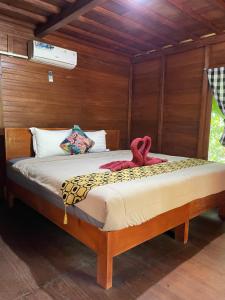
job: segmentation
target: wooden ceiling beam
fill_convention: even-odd
[[[196,49],[207,46],[207,45],[211,45],[220,43],[225,42],[225,33],[221,34],[206,38],[203,38],[197,41],[191,42],[187,44],[180,45],[176,47],[170,48],[155,52],[156,53],[149,53],[143,54],[145,53],[140,53],[140,55],[133,56],[132,61],[133,63],[137,63],[146,61],[159,57],[163,54],[167,55],[180,53],[194,49]]]
[[[205,26],[212,32],[217,33],[221,33],[221,32],[216,26],[206,19],[199,14],[193,11],[193,9],[184,4],[180,3],[180,1],[174,0],[167,0],[168,2],[177,8],[185,14],[189,16],[193,19],[197,20],[198,22],[203,24]]]
[[[171,40],[169,37],[162,34],[158,35],[156,31],[145,26],[130,19],[126,17],[122,17],[104,8],[101,7],[97,7],[93,9],[93,10],[109,18],[114,20],[119,23],[123,23],[125,27],[129,27],[128,26],[136,28],[145,33],[148,38],[152,37],[157,39],[163,43],[168,44],[173,43],[173,41],[176,45],[176,41]],[[154,46],[154,50],[155,49],[161,48],[155,44],[154,44],[151,42]]]
[[[37,22],[43,23],[47,21],[47,18],[44,16],[28,11],[17,7],[0,2],[0,10],[2,10],[6,12],[9,12],[17,14],[23,17],[25,17],[24,16]]]
[[[35,31],[35,35],[38,37],[42,37],[55,31],[59,29],[73,21],[77,19],[82,15],[93,9],[95,7],[105,2],[107,0],[77,0],[76,2],[66,6],[62,10],[59,14],[54,16],[50,16],[46,24],[41,25],[37,27]]]
[[[60,8],[57,6],[53,4],[40,0],[23,0],[24,3],[27,4],[31,5],[40,9],[49,13],[54,14],[58,14],[60,12]]]
[[[144,47],[147,49],[145,50],[153,49],[154,47],[151,43],[147,42],[141,38],[140,37],[136,38],[136,37],[130,34],[119,30],[105,24],[100,23],[86,17],[82,16],[79,19],[80,22],[84,23],[104,31],[115,34],[115,35],[128,41],[136,43],[138,47],[138,45],[143,48]]]
[[[74,33],[75,34],[81,34],[85,39],[85,37],[90,38],[96,40],[96,42],[99,41],[103,42],[109,45],[113,48],[115,48],[115,46],[117,50],[118,47],[123,49],[129,53],[127,54],[134,54],[141,50],[139,50],[136,48],[131,47],[127,46],[124,44],[116,41],[109,38],[104,37],[87,31],[70,25],[66,25],[61,31],[62,32],[65,30],[67,30]]]
[[[14,18],[14,19],[10,17],[0,14],[0,21],[5,21],[9,24],[13,24],[18,25],[24,27],[22,28],[30,29],[34,30],[35,26],[35,24],[19,20]]]

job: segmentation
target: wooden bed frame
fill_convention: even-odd
[[[188,238],[189,220],[207,210],[213,208],[218,208],[221,219],[225,221],[225,191],[200,199],[196,199],[189,203],[177,208],[164,213],[140,225],[130,227],[120,230],[109,232],[105,232],[92,225],[69,214],[68,219],[69,221],[67,225],[63,224],[64,211],[55,206],[39,196],[22,187],[9,179],[6,180],[7,194],[7,198],[10,205],[12,205],[12,200],[16,197],[20,198],[24,202],[90,248],[97,254],[97,283],[106,289],[112,287],[113,261],[114,257],[138,245],[163,233],[171,229],[175,229],[175,235],[176,239],[187,244]],[[5,138],[6,160],[19,157],[32,156],[32,138],[29,129],[25,128],[7,128],[5,131]],[[107,133],[107,147],[114,150],[119,149],[119,131],[110,129]]]

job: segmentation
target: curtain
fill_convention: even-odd
[[[208,78],[210,87],[215,98],[218,104],[219,108],[225,118],[225,67],[221,67],[219,68],[208,69],[207,74],[208,72]],[[224,147],[225,145],[225,128],[224,126],[224,131],[221,138],[220,137],[220,142]]]

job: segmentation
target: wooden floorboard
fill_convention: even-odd
[[[225,299],[225,225],[219,219],[215,211],[210,212],[191,221],[189,243],[185,246],[180,244],[167,235],[163,235],[141,245],[119,256],[114,259],[114,267],[113,288],[105,290],[96,285],[95,279],[96,265],[96,258],[93,252],[29,208],[18,201],[12,211],[0,204],[0,300],[25,299],[45,300],[54,299],[92,299],[96,300],[113,299],[136,299],[179,300],[200,299],[209,300],[213,299],[221,300]]]

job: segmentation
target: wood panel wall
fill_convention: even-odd
[[[53,36],[47,36],[45,40],[56,45],[73,50],[78,51],[78,64],[77,68],[71,71],[63,69],[31,62],[24,60],[0,55],[0,132],[3,127],[28,127],[32,126],[43,127],[68,127],[78,123],[81,127],[89,129],[119,129],[121,132],[121,148],[127,148],[128,129],[130,130],[128,115],[130,115],[129,102],[129,86],[130,60],[126,57],[121,56],[77,43],[64,36],[58,34]],[[0,51],[6,51],[22,55],[27,55],[27,41],[33,38],[33,28],[25,28],[22,24],[14,24],[6,18],[0,17]],[[4,140],[1,131],[0,133],[0,199],[3,194],[4,177]],[[54,83],[48,82],[48,71],[53,71]]]
[[[153,60],[133,65],[133,96],[132,109],[131,120],[132,118],[131,127],[131,134],[132,138],[146,135],[150,135],[152,138],[152,150],[157,152],[158,132],[158,103],[160,95],[161,68],[161,62],[160,58],[158,58]]]
[[[31,39],[33,36],[33,29],[31,28],[26,28],[19,23],[19,24],[10,23],[8,18],[6,17],[1,16],[0,19],[0,51],[10,52],[14,52],[21,55],[27,55],[27,40]],[[1,95],[1,84],[2,70],[0,67],[0,128],[4,127],[3,120],[3,111]]]
[[[1,84],[0,127],[47,126],[70,126],[75,123],[79,123],[83,127],[96,128],[116,128],[121,130],[121,147],[126,148],[129,135],[131,129],[131,139],[137,136],[150,135],[153,139],[152,150],[177,155],[206,157],[209,129],[209,119],[211,104],[204,67],[225,65],[225,43],[222,42],[174,54],[170,53],[166,55],[135,64],[131,69],[129,60],[125,57],[82,45],[64,37],[58,34],[44,38],[49,42],[70,49],[78,50],[78,66],[75,70],[71,71],[33,63],[23,60],[2,56],[0,68]],[[0,25],[3,29],[0,34],[0,50],[13,52],[23,55],[27,55],[27,40],[33,38],[33,28],[24,29],[22,24],[16,25],[1,19]],[[54,83],[49,83],[47,76],[49,70],[53,71]],[[133,87],[129,82],[129,72],[133,68]],[[131,111],[129,109],[129,93],[133,94]],[[129,123],[129,116],[131,116],[131,127]]]
[[[78,67],[72,71],[31,62],[24,60],[5,56],[1,56],[1,71],[2,75],[1,86],[1,99],[2,103],[3,127],[27,127],[31,126],[48,127],[65,127],[77,124],[85,128],[96,129],[121,129],[121,145],[124,149],[127,145],[128,123],[128,99],[130,62],[126,57],[120,56],[100,50],[81,45],[65,39],[61,36],[57,35],[56,36],[46,37],[47,41],[63,47],[78,51]],[[32,32],[28,30],[20,38],[16,34],[15,30],[12,25],[6,28],[8,31],[1,33],[1,42],[0,50],[12,52],[25,55],[27,54],[27,40],[32,38]],[[48,82],[48,71],[53,71],[54,83]]]
[[[168,56],[166,62],[165,93],[163,112],[162,143],[162,152],[178,155],[195,156],[197,152],[198,142],[198,136],[201,102],[202,84],[204,64],[204,49],[199,49]]]
[[[207,75],[204,68],[223,66],[225,65],[225,42],[214,44],[182,52],[166,55],[146,61],[136,63],[133,68],[134,72],[133,77],[134,77],[133,92],[134,96],[132,106],[132,137],[141,136],[148,134],[152,136],[154,142],[152,150],[173,155],[187,156],[192,157],[207,157],[209,132],[210,126],[211,102],[211,93],[208,88]]]
[[[11,21],[11,19],[7,20],[7,18],[5,17],[6,20],[2,20],[3,16],[0,16],[0,29],[1,27],[0,36],[0,51],[13,52],[14,52],[21,55],[27,55],[27,40],[32,39],[33,35],[33,29],[24,27],[21,21],[21,24],[13,24],[15,23],[9,21]]]

